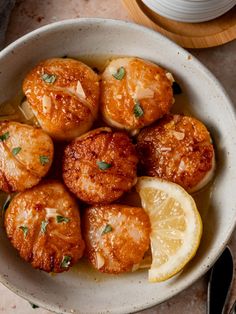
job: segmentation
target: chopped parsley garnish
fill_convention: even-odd
[[[16,147],[12,149],[12,154],[15,156],[21,151],[21,147]]]
[[[23,231],[24,237],[25,239],[28,233],[28,227],[24,226],[20,226],[19,228]]]
[[[107,224],[102,232],[102,235],[110,232],[113,230],[111,226],[112,225]]]
[[[103,161],[97,161],[97,164],[100,170],[106,170],[110,168],[111,168],[112,165]]]
[[[41,224],[41,230],[40,231],[44,234],[45,234],[47,226],[49,222],[47,221],[42,221]]]
[[[61,268],[68,268],[71,262],[71,257],[69,256],[64,256],[60,265]]]
[[[122,80],[124,77],[126,72],[124,67],[120,67],[115,74],[112,75],[115,79],[120,80]]]
[[[0,141],[2,141],[2,142],[8,139],[10,136],[9,132],[7,132],[1,135],[0,136]]]
[[[181,94],[182,92],[182,90],[180,86],[177,82],[174,81],[172,85],[173,94],[176,95],[177,94]]]
[[[62,223],[63,222],[67,223],[71,220],[69,218],[58,215],[57,217],[56,215],[56,219],[57,223]]]
[[[47,83],[52,84],[56,81],[57,77],[57,76],[53,74],[48,74],[46,73],[41,76],[41,77],[43,81]]]
[[[139,118],[143,116],[144,115],[144,111],[139,102],[137,101],[136,100],[133,110],[133,112],[136,118]]]
[[[49,157],[47,156],[41,155],[40,157],[39,155],[40,162],[43,166],[49,163]]]

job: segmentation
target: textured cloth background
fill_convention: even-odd
[[[15,2],[15,0],[0,0],[0,49],[2,49],[4,45],[5,35],[7,28],[11,11],[13,9]]]

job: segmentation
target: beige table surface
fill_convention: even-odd
[[[24,34],[43,25],[63,19],[85,17],[98,17],[131,20],[121,3],[120,0],[18,0],[15,8],[13,12],[7,34],[6,42],[10,43]],[[233,100],[236,100],[236,40],[223,46],[209,49],[190,51],[196,56],[209,68],[222,83]],[[207,276],[205,277],[197,281],[193,286],[166,302],[153,308],[142,312],[146,314],[166,314],[201,314],[206,312],[206,298]],[[49,311],[41,309],[32,309],[28,302],[20,298],[0,284],[0,313],[9,314],[29,314],[33,313],[38,314],[49,314]],[[231,244],[236,254],[236,231],[232,237]],[[236,297],[236,282],[232,292],[231,301]]]

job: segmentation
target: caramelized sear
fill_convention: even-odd
[[[93,266],[101,272],[116,274],[133,270],[142,261],[144,254],[149,249],[150,224],[149,217],[142,208],[132,207],[125,205],[112,204],[103,206],[99,205],[86,209],[84,217],[84,234],[86,245],[86,255]]]
[[[141,128],[150,124],[161,117],[169,111],[174,101],[172,87],[173,79],[172,75],[157,65],[142,59],[134,58],[119,58],[111,61],[106,68],[102,75],[101,90],[101,108],[104,120],[110,125],[119,128],[129,130],[133,135]]]
[[[131,189],[136,182],[136,168],[138,160],[135,149],[130,139],[126,133],[122,132],[114,132],[109,128],[98,128],[76,139],[66,147],[63,162],[63,175],[64,181],[68,188],[79,198],[85,202],[91,204],[99,203],[104,204],[109,203],[119,198],[125,192]]]
[[[28,262],[35,268],[49,272],[61,272],[66,271],[82,257],[85,245],[81,235],[80,224],[80,216],[79,209],[73,197],[70,195],[62,184],[56,181],[48,181],[24,192],[17,194],[11,202],[5,214],[5,226],[7,234],[12,244],[18,251],[21,257]]]
[[[10,121],[0,122],[0,190],[9,193],[18,191],[22,191],[35,185],[46,175],[52,163],[54,149],[52,139],[42,130],[32,126]]]
[[[26,96],[30,106],[41,127],[56,140],[70,140],[88,131],[92,125],[97,116],[98,109],[99,87],[99,81],[98,76],[90,67],[79,61],[67,58],[52,58],[44,61],[38,64],[26,77],[23,84],[23,90]]]
[[[214,170],[214,150],[209,132],[203,124],[193,117],[177,115],[166,115],[163,119],[159,120],[154,126],[143,129],[138,136],[137,144],[137,148],[140,158],[140,168],[143,175],[154,176],[162,178],[176,183],[181,185],[189,192],[195,191],[203,187],[212,178]]]

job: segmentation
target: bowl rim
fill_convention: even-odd
[[[59,29],[71,25],[85,26],[93,24],[105,24],[109,26],[116,26],[127,27],[137,31],[141,31],[150,34],[153,38],[158,37],[166,42],[175,49],[178,49],[182,55],[187,57],[191,56],[191,58],[198,67],[209,79],[213,81],[216,86],[216,88],[221,90],[221,92],[229,104],[228,109],[234,118],[235,128],[236,130],[236,109],[234,106],[232,101],[224,88],[219,81],[210,71],[207,67],[188,51],[163,35],[147,27],[136,24],[132,22],[116,19],[96,18],[90,17],[88,18],[79,18],[67,19],[47,24],[28,33],[22,36],[11,43],[2,50],[0,52],[0,61],[13,50],[21,46],[27,41],[35,38],[53,30]],[[197,276],[191,278],[183,285],[179,288],[174,290],[158,304],[155,300],[147,306],[145,304],[137,309],[133,310],[133,312],[139,311],[153,307],[164,302],[178,294],[190,286],[204,275],[214,263],[222,253],[228,242],[233,232],[236,225],[236,210],[231,223],[226,232],[227,236],[222,243],[220,249],[212,254],[209,258],[208,263],[208,267],[205,265],[199,269]],[[9,282],[5,275],[0,273],[0,283],[1,283],[10,290],[27,301],[47,310],[57,313],[62,313],[63,310],[59,309],[57,305],[52,306],[46,302],[38,300],[37,297],[33,296],[22,290],[18,290],[13,283]],[[66,311],[65,311],[63,313],[71,313]]]

